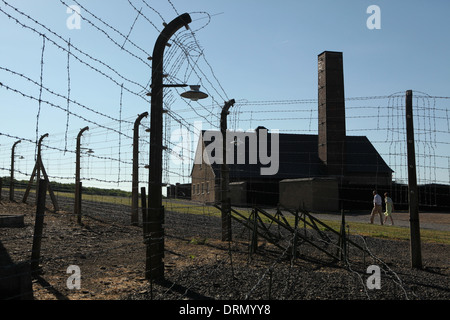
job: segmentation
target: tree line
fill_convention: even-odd
[[[131,192],[126,191],[118,189],[107,189],[92,187],[86,187],[82,186],[82,193],[91,195],[112,196],[131,197]],[[52,181],[50,184],[53,191],[57,192],[74,193],[75,191],[75,183],[61,183]],[[29,181],[23,180],[18,180],[14,179],[14,185],[15,189],[26,189],[27,185],[28,185]],[[6,188],[10,186],[10,177],[2,177],[2,187],[6,189]]]

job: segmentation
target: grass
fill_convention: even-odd
[[[119,204],[124,205],[130,205],[131,207],[131,197],[115,196],[101,195],[83,194],[82,196],[82,200],[89,201],[105,203]],[[62,192],[60,192],[56,191],[58,192],[54,192],[56,197],[60,197],[74,198],[74,193]]]
[[[195,237],[191,239],[189,243],[195,245],[204,245],[208,242],[207,238],[199,237]]]
[[[375,225],[353,222],[347,224],[350,226],[350,233],[358,234],[378,238],[384,238],[394,240],[399,240],[410,241],[410,229],[405,227],[392,226],[388,225],[380,226],[382,225]],[[425,243],[429,243],[450,244],[450,232],[446,231],[433,230],[427,229],[421,229],[420,231],[421,241]]]
[[[404,227],[385,225],[384,226],[373,224],[357,222],[347,222],[348,230],[351,234],[358,234],[364,236],[394,240],[410,241],[410,229]],[[220,210],[212,206],[207,206],[199,204],[191,204],[173,199],[165,203],[166,208],[172,211],[177,211],[192,214],[205,214],[219,217],[221,213]],[[444,231],[425,229],[421,229],[421,238],[422,242],[427,243],[450,244],[450,232]],[[327,220],[320,220],[331,228],[337,231],[340,230],[341,221]],[[238,212],[247,217],[251,214],[251,209],[247,210],[238,210]],[[290,216],[286,218],[292,227],[294,224],[294,216]],[[269,219],[262,216],[262,221],[269,223]],[[323,231],[326,228],[321,227]]]
[[[397,240],[409,241],[410,237],[410,232],[409,228],[386,225],[383,226],[374,224],[346,221],[349,229],[350,234],[357,234],[370,237]],[[220,210],[210,205],[204,205],[182,200],[172,199],[169,201],[163,201],[163,205],[170,211],[179,212],[190,214],[196,214],[214,216],[220,217]],[[450,244],[450,232],[437,230],[421,229],[421,238],[422,242],[427,243]],[[125,205],[131,205],[131,197],[96,195],[83,194],[82,200]],[[331,228],[339,232],[340,229],[340,221],[320,220]],[[59,192],[55,192],[55,195],[71,198],[75,198],[73,193]],[[247,217],[251,214],[251,209],[246,210],[238,210],[241,214]],[[287,219],[292,227],[294,224],[294,217],[290,215]],[[262,217],[264,222],[270,222],[267,218]]]
[[[116,204],[129,205],[131,206],[131,197],[117,196],[104,195],[86,194],[82,194],[82,199],[88,201],[108,203]],[[71,192],[68,192],[54,191],[56,198],[60,197],[64,197],[74,199],[75,195]],[[23,192],[25,192],[25,189],[16,189],[16,191]],[[35,193],[35,189],[31,189],[29,193]],[[47,193],[47,200],[51,199],[49,197]]]
[[[381,225],[357,222],[346,221],[346,232],[363,236],[395,240],[410,241],[410,229],[405,227],[386,225],[381,226]],[[421,241],[425,243],[429,243],[450,244],[450,231],[444,231],[425,229],[421,229]],[[332,220],[320,220],[331,228],[339,232],[341,226],[341,222]],[[326,228],[321,227],[323,231]]]

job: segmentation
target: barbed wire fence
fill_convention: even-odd
[[[81,138],[81,177],[83,194],[82,209],[85,224],[91,230],[69,223],[66,230],[84,236],[95,227],[87,221],[99,221],[105,229],[95,229],[103,245],[84,246],[78,242],[76,250],[67,249],[74,243],[66,243],[49,220],[46,231],[62,246],[59,255],[53,256],[43,248],[43,270],[50,273],[66,266],[64,261],[95,262],[99,256],[112,256],[123,250],[128,254],[142,254],[142,231],[130,224],[133,157],[133,135],[135,119],[150,106],[151,65],[149,61],[150,50],[131,37],[140,28],[144,27],[160,32],[166,21],[159,10],[144,0],[138,5],[130,1],[126,4],[131,18],[129,30],[121,31],[81,1],[71,1],[79,7],[83,26],[98,34],[98,39],[112,47],[120,58],[134,63],[129,72],[102,51],[96,51],[62,35],[33,16],[27,8],[20,8],[8,1],[1,0],[0,14],[13,27],[35,38],[33,53],[40,67],[32,71],[6,61],[0,65],[0,89],[3,96],[14,102],[11,112],[1,111],[7,121],[19,124],[15,130],[0,131],[0,176],[9,178],[14,161],[14,181],[29,182],[36,163],[39,138],[50,131],[49,136],[43,140],[41,154],[50,182],[62,184],[54,186],[61,211],[73,221],[75,199],[72,188],[65,186],[75,181],[77,138],[81,128],[88,126]],[[189,186],[173,200],[169,190],[165,201],[165,235],[168,239],[207,243],[220,249],[220,256],[206,257],[184,271],[169,276],[171,283],[166,289],[150,294],[152,299],[187,298],[194,292],[203,270],[215,288],[222,287],[231,298],[251,299],[255,297],[267,297],[271,299],[293,299],[300,283],[298,271],[307,272],[310,268],[293,262],[290,245],[298,231],[280,237],[287,245],[280,250],[267,250],[259,257],[248,252],[247,241],[251,242],[252,230],[233,223],[233,241],[221,242],[220,211],[208,203],[190,200],[194,195],[214,190],[212,184],[206,188],[194,187],[191,176],[199,139],[202,129],[220,130],[220,115],[224,101],[230,100],[201,46],[197,34],[211,22],[211,14],[197,11],[199,27],[178,32],[165,52],[165,80],[168,84],[191,83],[200,84],[210,98],[210,103],[186,101],[180,97],[181,88],[164,88],[163,184],[175,188],[177,183]],[[438,97],[415,91],[414,99],[418,183],[424,187],[420,195],[420,204],[429,208],[438,207],[448,211],[448,202],[442,202],[450,193],[449,97]],[[393,171],[395,184],[389,192],[398,196],[395,200],[398,205],[407,205],[407,198],[395,188],[403,190],[407,179],[404,103],[404,93],[395,93],[382,96],[346,98],[347,135],[366,135]],[[317,99],[251,101],[239,99],[230,111],[229,128],[234,131],[254,129],[258,126],[279,130],[280,134],[317,135]],[[149,134],[150,119],[145,117],[139,127],[139,185],[148,185]],[[350,275],[347,281],[363,288],[364,297],[371,298],[362,275],[365,264],[346,258],[345,263]],[[31,249],[32,235],[2,232],[1,244],[9,248],[15,243],[24,243]],[[304,228],[305,236],[335,250],[343,249],[334,241],[324,240],[322,232]],[[400,297],[410,297],[397,274],[384,264],[383,269],[400,289]],[[83,271],[83,278],[102,279],[106,265]],[[367,239],[360,237],[359,243],[377,262],[381,261],[370,249]],[[30,252],[19,250],[12,255],[20,261],[28,261]],[[16,183],[15,198],[17,202],[27,185]],[[116,189],[116,196],[111,197],[112,192],[102,195],[90,188]],[[96,98],[91,101],[82,93],[87,87],[96,92]],[[370,195],[368,199],[338,199],[365,205],[371,202]],[[349,246],[348,257],[361,257],[361,251]],[[120,233],[123,241],[118,243],[107,235],[112,231]],[[111,282],[116,286],[127,273],[123,269]],[[239,207],[239,212],[251,217],[253,207]],[[33,136],[24,133],[23,126],[36,129]],[[145,70],[145,76],[132,74],[135,68]],[[256,261],[259,266],[256,273],[247,267]],[[239,280],[247,279],[250,286],[241,288]],[[69,8],[71,3],[60,0],[61,8]],[[237,182],[246,174],[238,172],[234,175]],[[168,1],[169,7],[179,14],[173,3]],[[88,77],[97,85],[84,84]],[[266,191],[270,196],[278,196],[276,192]],[[43,287],[50,290],[55,284],[48,284]],[[120,258],[110,259],[120,265]],[[18,141],[13,154],[10,148]],[[323,264],[330,263],[324,256]],[[175,268],[168,262],[167,269]],[[170,243],[170,250],[177,249]]]

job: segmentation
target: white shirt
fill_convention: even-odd
[[[380,195],[376,194],[374,197],[373,202],[374,204],[379,205],[381,206],[382,204],[382,199]]]

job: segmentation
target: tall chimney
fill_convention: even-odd
[[[326,166],[328,175],[339,176],[344,175],[345,139],[346,135],[345,112],[344,81],[342,52],[336,52],[326,51],[318,55],[318,119],[319,123],[318,130],[318,153],[319,157]]]

